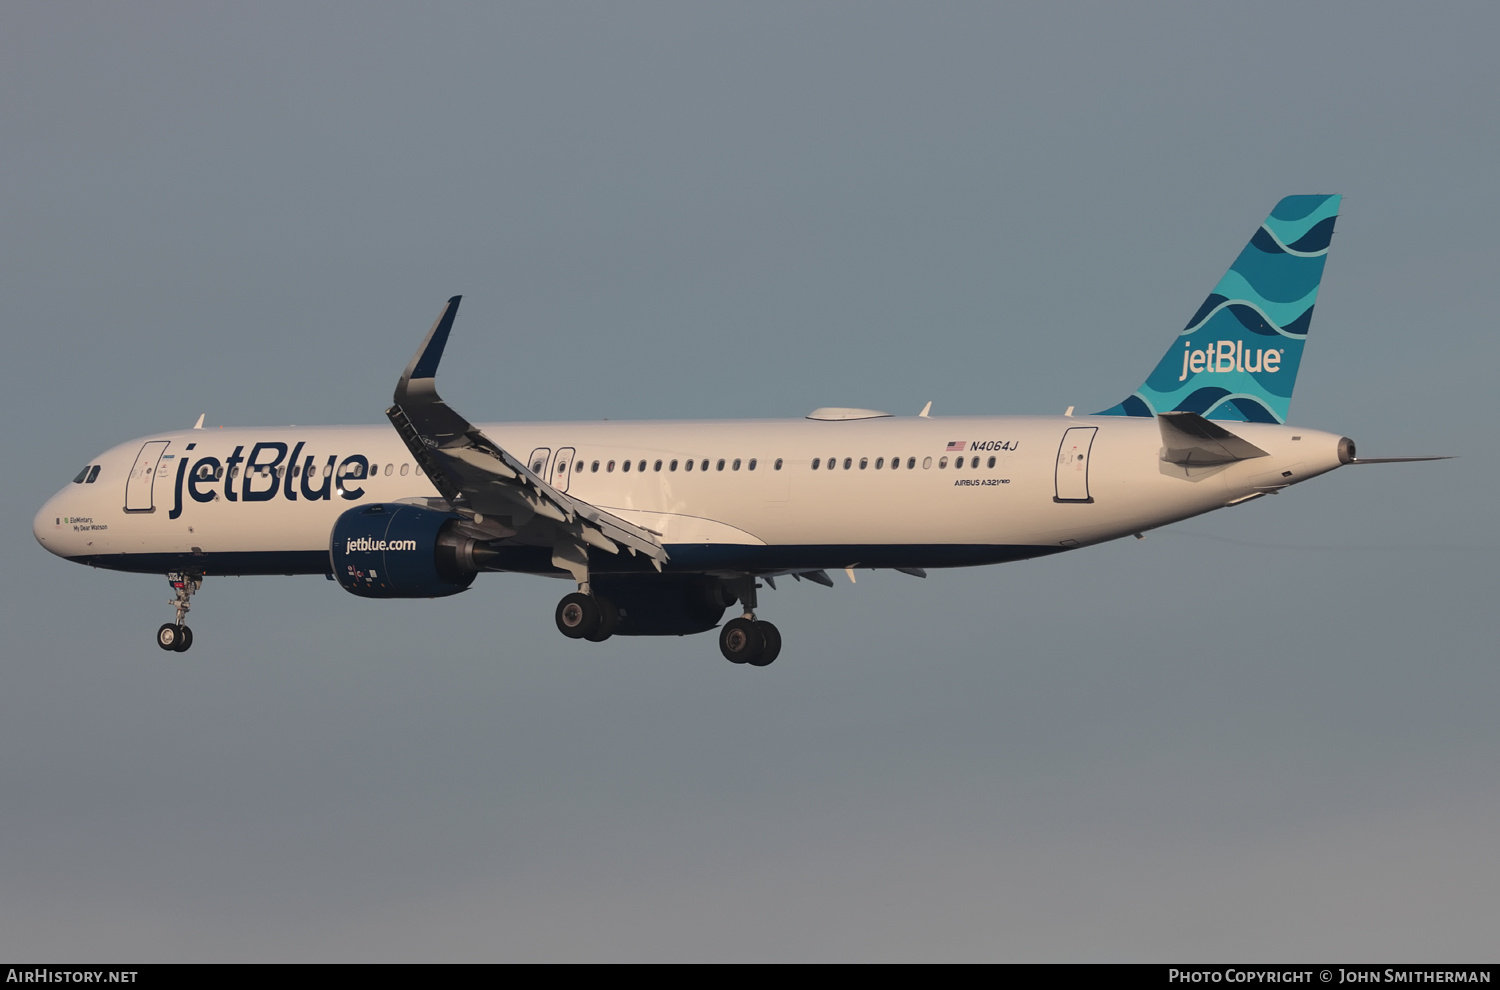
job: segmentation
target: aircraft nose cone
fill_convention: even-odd
[[[66,552],[62,546],[64,529],[59,496],[54,496],[43,505],[33,520],[33,534],[38,543],[46,550],[60,556]]]

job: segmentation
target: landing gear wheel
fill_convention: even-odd
[[[719,640],[721,654],[732,663],[754,662],[764,650],[765,642],[757,622],[741,617],[727,621],[721,629]]]
[[[779,655],[782,644],[781,633],[771,622],[758,621],[754,624],[764,640],[763,648],[759,655],[746,661],[752,665],[763,667],[772,663]]]
[[[163,624],[158,630],[157,643],[164,651],[185,652],[191,647],[193,640],[192,630],[184,624],[185,617],[191,607],[191,597],[200,589],[204,575],[197,572],[169,572],[166,576],[175,596],[169,602],[176,610],[175,622]]]
[[[564,636],[574,639],[591,638],[600,628],[603,617],[601,609],[593,597],[580,593],[573,593],[564,597],[558,604],[555,615],[556,624],[559,630]]]
[[[592,642],[602,642],[611,637],[618,628],[620,618],[618,609],[609,599],[597,596],[592,599],[599,614],[599,622],[595,631],[583,637]]]
[[[157,635],[157,642],[160,648],[167,651],[180,651],[185,648],[180,645],[183,638],[181,631],[185,628],[172,623],[164,623],[159,629]]]

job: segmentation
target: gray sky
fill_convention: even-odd
[[[1494,5],[530,5],[52,5],[0,6],[0,287],[5,462],[27,468],[5,484],[0,642],[0,952],[11,958],[81,960],[1426,960],[1492,958],[1500,917],[1496,584],[1493,301],[1497,74]],[[800,416],[819,404],[996,414],[1105,409],[1138,384],[1279,196],[1325,191],[1346,194],[1291,421],[1354,436],[1363,454],[1462,453],[1458,462],[1342,470],[1294,491],[1126,542],[1025,564],[762,593],[788,644],[774,668],[731,667],[708,636],[574,644],[551,623],[561,582],[490,575],[456,600],[368,603],[316,577],[209,579],[193,610],[194,651],[164,654],[151,635],[170,616],[164,579],[90,571],[49,557],[31,539],[31,515],[96,452],[137,435],[191,424],[380,423],[395,378],[448,295],[467,295],[444,370],[444,395],[472,419]]]

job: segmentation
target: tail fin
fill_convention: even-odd
[[[1192,412],[1209,419],[1256,422],[1285,422],[1341,198],[1337,195],[1303,195],[1286,197],[1278,203],[1142,386],[1119,404],[1097,415],[1151,416],[1164,412]]]

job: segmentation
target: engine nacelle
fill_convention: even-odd
[[[466,590],[493,551],[459,531],[460,517],[420,506],[398,503],[376,503],[353,508],[340,515],[331,531],[330,556],[333,575],[344,589],[365,598],[424,598],[448,596]]]

